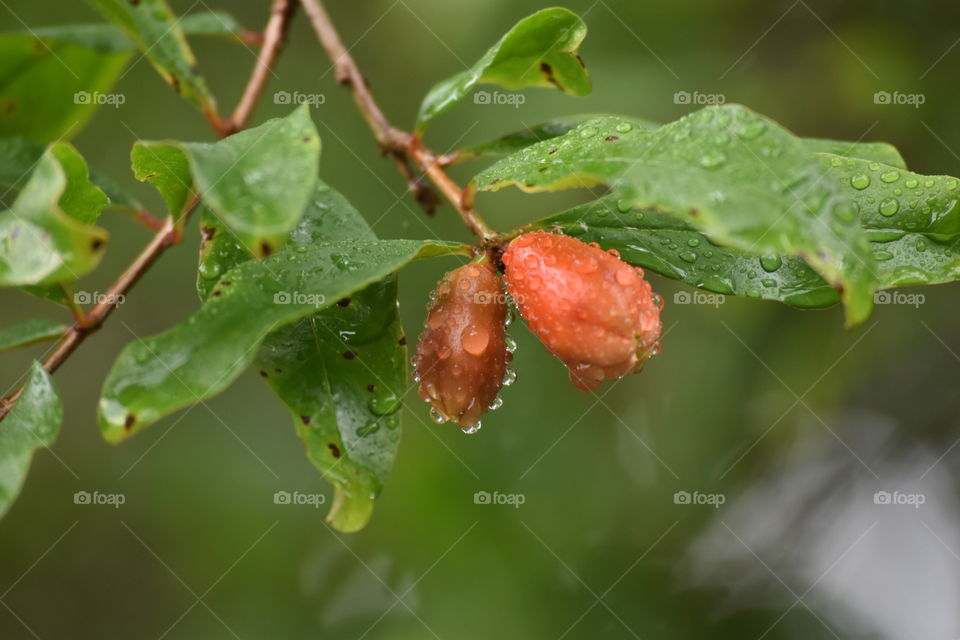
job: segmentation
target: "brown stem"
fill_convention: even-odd
[[[385,116],[374,98],[364,77],[356,63],[343,44],[321,0],[300,0],[313,25],[319,40],[335,67],[338,82],[350,88],[357,106],[373,133],[382,152],[393,157],[399,169],[410,185],[418,187],[414,190],[419,202],[424,203],[419,181],[411,181],[412,173],[406,159],[412,160],[456,209],[467,226],[485,242],[493,242],[498,236],[474,210],[468,199],[464,197],[464,192],[446,172],[443,163],[428,149],[423,146],[417,136],[394,127]]]
[[[263,44],[257,62],[233,114],[227,123],[227,130],[232,133],[243,129],[249,121],[272,72],[273,67],[280,52],[284,45],[286,37],[296,5],[295,0],[273,0],[270,17],[263,34]]]
[[[180,242],[182,238],[182,225],[171,216],[166,218],[150,242],[109,288],[99,303],[80,317],[75,317],[75,322],[64,334],[54,349],[43,361],[43,367],[50,373],[56,371],[63,363],[86,339],[101,326],[130,290],[167,248]],[[204,109],[204,114],[215,132],[222,137],[244,128],[260,96],[268,74],[280,50],[295,0],[274,0],[271,15],[264,33],[264,48],[252,73],[246,89],[230,121],[223,120],[213,108]],[[23,390],[22,386],[6,398],[0,398],[0,421],[10,412]],[[195,195],[180,219],[184,223],[200,202],[199,196]],[[138,216],[143,222],[148,221],[142,216]]]

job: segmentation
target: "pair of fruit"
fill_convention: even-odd
[[[607,252],[572,237],[536,231],[514,239],[502,255],[507,290],[529,326],[551,352],[567,365],[572,383],[581,390],[594,390],[606,379],[614,379],[639,371],[646,359],[658,351],[662,325],[659,318],[661,302],[643,276],[643,271],[622,261],[615,251]],[[482,414],[499,402],[498,394],[505,379],[511,380],[507,365],[512,358],[505,332],[508,315],[508,300],[493,263],[488,258],[448,272],[437,286],[417,349],[415,364],[420,396],[432,404],[432,413],[437,422],[454,421],[468,433],[477,431]]]

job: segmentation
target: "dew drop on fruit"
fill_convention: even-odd
[[[481,422],[476,422],[478,423],[461,427],[462,432],[468,435],[473,435],[480,431],[481,427]]]

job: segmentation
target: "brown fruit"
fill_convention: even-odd
[[[508,359],[505,344],[506,297],[499,278],[490,261],[466,265],[446,274],[436,288],[416,354],[415,363],[420,397],[433,405],[432,417],[439,422],[454,421],[469,433],[477,431],[481,417],[495,401],[502,384]]]

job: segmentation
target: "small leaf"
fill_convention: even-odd
[[[0,286],[41,285],[73,281],[96,266],[101,258],[107,238],[106,232],[83,221],[96,218],[106,199],[102,192],[98,195],[87,179],[85,163],[67,143],[58,143],[45,152],[22,190],[7,211],[0,212]],[[66,164],[61,164],[57,156],[66,158]]]
[[[64,40],[42,35],[12,33],[0,35],[0,136],[22,136],[42,143],[75,136],[100,105],[95,97],[108,93],[132,55],[129,51],[117,50],[109,40],[103,41],[82,38],[83,34]]]
[[[185,322],[165,332],[128,345],[119,356],[107,380],[100,403],[100,422],[107,440],[118,441],[171,412],[213,395],[229,385],[252,361],[261,342],[269,332],[314,313],[383,278],[415,259],[464,252],[460,244],[413,240],[333,241],[279,252],[267,260],[245,262],[225,274],[204,305]]]
[[[136,141],[131,152],[131,162],[134,174],[137,180],[151,183],[159,192],[167,205],[168,212],[176,218],[180,217],[188,203],[193,181],[187,156],[177,143],[172,143],[145,141]]]
[[[215,101],[206,84],[196,67],[196,61],[177,19],[167,4],[165,0],[138,0],[134,3],[127,0],[87,0],[90,4],[106,18],[125,32],[164,79],[178,93],[198,106],[204,113],[211,114],[216,112]]]
[[[188,157],[196,186],[207,206],[233,231],[252,255],[267,256],[277,249],[302,215],[316,184],[320,147],[319,136],[309,114],[309,106],[303,105],[284,118],[272,119],[257,127],[235,134],[215,143],[183,143],[182,147]]]
[[[52,444],[58,435],[63,416],[62,406],[50,376],[38,363],[34,361],[28,381],[15,406],[0,423],[0,518],[4,515],[18,495],[25,481],[34,452]]]
[[[842,292],[849,326],[863,322],[870,313],[877,284],[873,254],[852,210],[849,190],[826,178],[826,171],[817,156],[808,152],[803,142],[778,125],[738,105],[706,108],[651,132],[612,116],[588,122],[562,136],[531,146],[496,163],[473,179],[480,190],[496,190],[512,183],[529,192],[608,184],[631,206],[643,209],[656,207],[689,222],[718,243],[755,255],[768,254],[801,257]]]
[[[591,89],[590,78],[578,54],[578,47],[586,35],[587,29],[581,18],[567,9],[549,8],[540,11],[520,21],[471,68],[448,78],[435,85],[424,98],[417,120],[418,128],[422,130],[429,121],[467,96],[477,84],[498,84],[513,91],[528,87],[554,87],[573,95],[580,96],[588,94]]]
[[[45,319],[30,319],[11,326],[0,329],[0,352],[42,341],[58,338],[66,331],[67,327],[61,323]]]

